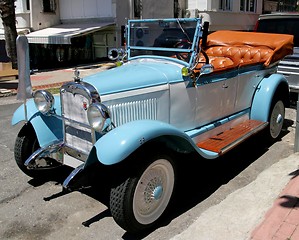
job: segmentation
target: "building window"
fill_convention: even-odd
[[[231,11],[232,9],[232,0],[220,0],[219,5],[219,9],[222,10],[227,11]]]
[[[297,0],[265,0],[263,6],[263,13],[280,12],[298,12],[299,10],[299,1]]]
[[[256,12],[256,0],[240,0],[240,11],[247,12]]]
[[[296,0],[279,0],[277,4],[277,11],[280,12],[294,12],[298,11],[298,1]]]
[[[15,12],[18,13],[24,13],[30,10],[29,0],[16,0],[15,3]]]
[[[43,8],[43,12],[48,12],[52,13],[55,12],[56,8],[56,5],[55,0],[42,0]]]

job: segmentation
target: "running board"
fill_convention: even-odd
[[[197,143],[197,146],[200,148],[217,153],[220,155],[223,154],[242,142],[251,136],[260,131],[264,129],[268,124],[268,122],[263,122],[249,119],[244,122],[233,127],[225,131],[218,134],[207,139]]]

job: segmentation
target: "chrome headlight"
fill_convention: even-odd
[[[53,95],[49,92],[45,90],[39,90],[34,93],[34,100],[36,107],[41,113],[46,115],[47,114],[53,111],[54,107],[54,99]]]
[[[109,115],[109,110],[106,106],[101,103],[93,103],[88,107],[87,114],[88,120],[91,127],[95,130],[99,132],[103,131],[111,124],[110,113]]]

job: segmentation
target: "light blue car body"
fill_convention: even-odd
[[[270,110],[272,100],[280,84],[281,85],[285,86],[285,88],[288,88],[288,84],[286,79],[283,75],[279,74],[271,74],[271,75],[264,78],[261,82],[258,87],[252,103],[252,106],[250,115],[252,119],[256,119],[262,121],[268,121]]]
[[[172,139],[176,142],[177,146],[183,150],[189,152],[193,149],[205,158],[210,159],[218,157],[217,153],[198,148],[192,139],[188,134],[169,124],[160,121],[148,120],[140,120],[127,123],[110,131],[102,137],[98,139],[94,146],[96,150],[96,157],[91,155],[86,163],[88,165],[97,160],[106,165],[112,165],[122,161],[145,143],[151,140],[163,137],[165,141]],[[102,95],[115,93],[114,88],[121,92],[131,89],[139,89],[145,87],[161,85],[170,83],[168,79],[175,79],[179,77],[178,71],[170,71],[171,77],[166,74],[162,75],[160,69],[155,69],[151,65],[151,69],[161,74],[160,78],[152,80],[148,77],[144,80],[147,85],[143,86],[136,84],[140,77],[137,72],[136,78],[124,82],[124,72],[131,71],[136,72],[135,66],[130,67],[118,68],[91,76],[84,80],[90,83],[97,81],[97,78],[106,80],[99,81],[99,87],[102,91]],[[61,119],[45,116],[37,110],[32,98],[27,103],[27,118],[34,128],[37,135],[38,141],[41,147],[47,146],[56,141],[63,139],[62,123]],[[260,83],[253,100],[250,112],[250,118],[265,121],[269,118],[269,113],[272,99],[279,85],[282,84],[288,85],[285,79],[281,74],[274,74],[264,78]],[[14,125],[21,121],[25,121],[24,106],[22,105],[15,112],[12,119],[12,124]],[[61,116],[60,105],[60,98],[55,96],[55,104],[56,114]],[[112,87],[109,83],[115,77],[117,79]],[[113,145],[113,150],[109,147]]]
[[[274,70],[266,70],[254,92],[250,104],[233,112],[225,111],[222,115],[209,118],[203,123],[198,123],[198,117],[196,113],[190,113],[189,109],[205,116],[211,114],[210,109],[201,110],[198,105],[201,100],[200,89],[213,94],[213,90],[211,86],[225,83],[230,79],[242,80],[239,70],[211,75],[201,76],[196,82],[189,76],[182,77],[182,68],[192,64],[192,60],[188,63],[166,57],[141,56],[137,57],[129,57],[129,61],[122,66],[86,77],[83,81],[94,87],[106,104],[116,106],[123,104],[119,99],[129,99],[127,104],[136,103],[129,98],[136,98],[138,103],[145,100],[139,98],[140,93],[150,95],[151,89],[155,89],[155,94],[160,96],[162,100],[152,97],[153,101],[158,101],[157,105],[163,105],[163,109],[153,110],[158,117],[151,119],[140,119],[129,121],[110,130],[96,139],[86,161],[84,165],[88,166],[97,161],[105,165],[112,165],[121,162],[145,144],[157,141],[169,142],[169,148],[183,152],[197,151],[203,158],[212,159],[218,157],[219,153],[203,149],[197,146],[195,138],[200,138],[201,134],[214,130],[239,117],[248,116],[248,118],[267,122],[269,118],[271,104],[274,96],[279,88],[288,89],[287,81],[281,74],[272,74]],[[12,121],[13,125],[26,120],[32,125],[36,134],[40,147],[46,147],[57,141],[64,141],[64,131],[61,107],[61,100],[60,96],[55,96],[55,116],[41,114],[37,109],[32,99],[27,101],[27,117],[24,113],[24,105],[20,106],[13,115]],[[253,76],[256,71],[264,72],[259,67],[252,67],[247,71]],[[188,116],[188,124],[183,124],[184,116]],[[193,48],[198,44],[199,38],[193,43]],[[218,101],[212,96],[207,101]],[[186,89],[180,98],[180,89]],[[194,35],[199,37],[199,30]],[[179,102],[181,97],[183,104]],[[191,54],[195,53],[190,50]],[[135,117],[129,116],[130,119]],[[117,96],[114,100],[113,96]]]

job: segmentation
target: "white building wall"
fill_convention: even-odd
[[[231,10],[223,10],[219,9],[220,7],[220,0],[187,0],[187,9],[197,9],[196,13],[199,15],[197,17],[203,16],[203,21],[207,21],[211,24],[209,30],[213,31],[225,29],[236,30],[240,30],[251,31],[254,27],[259,15],[263,13],[262,12],[263,0],[256,0],[256,5],[255,12],[248,12],[240,11],[240,1],[231,0]]]
[[[30,12],[31,10],[30,17],[30,26],[32,30],[37,31],[35,30],[40,30],[60,23],[59,4],[59,0],[56,0],[56,8],[54,12],[50,13],[44,13],[43,10],[42,5],[42,1],[30,0]]]
[[[115,2],[111,0],[83,0],[85,1],[79,0],[60,0],[60,16],[62,21],[74,20],[79,19],[97,19],[101,20],[115,18]]]
[[[30,28],[30,11],[27,10],[26,1],[27,0],[16,0],[15,3],[16,24],[17,31],[20,32],[24,31],[25,34]],[[0,22],[0,29],[3,28],[4,28],[1,20]]]
[[[174,1],[172,0],[158,0],[160,1],[154,0],[143,0],[142,3],[142,18],[146,19],[147,18],[170,18],[174,17]]]
[[[198,9],[203,11],[208,10],[209,10],[208,7],[208,2],[212,2],[211,1],[205,0],[189,0],[187,4],[187,9]]]

